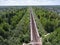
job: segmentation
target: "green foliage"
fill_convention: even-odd
[[[51,10],[50,11],[46,9],[42,8],[35,8],[35,12],[38,18],[42,24],[44,28],[47,33],[53,32],[58,26],[59,28],[59,23],[60,19],[59,21],[59,15],[57,14],[58,13]]]
[[[28,8],[24,7],[26,8],[20,8],[22,9],[18,8],[6,8],[0,9],[0,45],[22,45],[23,41],[25,43],[29,43],[30,39],[30,30],[29,32],[30,28],[30,23],[29,25],[30,21],[30,17],[29,19],[30,16]],[[37,14],[35,15],[34,16],[37,26],[39,33],[40,36],[42,37],[43,45],[59,45],[60,43],[60,17],[57,12],[56,13],[53,8],[53,10],[46,9],[43,7],[42,9],[41,7],[39,8],[34,7],[34,12]],[[48,33],[50,34],[45,36],[43,35],[48,34]]]
[[[29,35],[27,33],[29,32],[27,31],[28,29],[29,18],[28,20],[29,17],[25,17],[29,15],[29,13],[28,13],[26,8],[16,9],[12,8],[8,8],[3,10],[2,8],[2,12],[0,9],[0,45],[22,45],[23,42],[26,42],[26,44],[29,40]],[[27,18],[27,19],[26,20],[26,18]],[[22,25],[23,25],[23,26],[22,27]],[[26,27],[26,28],[25,29],[25,27]],[[22,32],[23,32],[23,33],[22,34]],[[26,34],[25,35],[25,33],[26,33]],[[25,38],[26,38],[26,39],[25,40]]]
[[[60,27],[57,28],[57,29],[55,29],[55,31],[49,35],[48,36],[44,37],[44,39],[43,39],[43,45],[46,45],[48,43],[48,45],[52,44],[51,45],[59,45],[60,44]],[[49,43],[48,42],[49,42]]]
[[[60,45],[60,17],[59,14],[53,10],[45,9],[43,6],[42,8],[40,7],[40,8],[34,8],[34,11],[35,11],[36,15],[37,18],[39,18],[37,20],[40,20],[35,22],[41,22],[36,26],[41,27],[39,30],[41,31],[39,32],[40,34],[43,35],[42,37],[43,45]],[[44,33],[48,34],[46,36],[44,36]],[[44,31],[41,28],[43,27],[44,29]],[[44,33],[40,33],[42,31],[42,32],[44,32]],[[40,23],[42,23],[40,24]],[[40,24],[40,26],[39,25]],[[42,24],[42,26],[41,25]],[[46,32],[47,32],[47,33]]]

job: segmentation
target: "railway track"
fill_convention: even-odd
[[[31,42],[28,44],[35,45],[42,45],[42,42],[39,35],[38,30],[36,24],[34,17],[34,14],[32,8],[30,8],[30,34]]]

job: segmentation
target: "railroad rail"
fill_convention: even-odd
[[[30,13],[30,36],[31,40],[30,43],[26,44],[25,43],[22,45],[42,45],[42,41],[40,36],[39,35],[38,30],[36,24],[34,17],[35,13],[34,15],[33,10],[32,8],[29,9]]]
[[[39,35],[38,30],[36,24],[34,17],[34,14],[32,8],[30,8],[30,34],[31,42],[28,44],[35,45],[42,45],[42,41]]]

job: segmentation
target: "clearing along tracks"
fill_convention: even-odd
[[[34,45],[42,45],[42,42],[39,35],[38,30],[36,24],[34,17],[34,14],[32,8],[30,8],[30,33],[31,37],[30,35],[31,41],[29,44]]]

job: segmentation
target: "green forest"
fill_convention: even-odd
[[[53,10],[42,7],[39,7],[35,8],[34,6],[34,10],[36,15],[35,14],[37,26],[39,31],[40,36],[42,37],[43,45],[60,45],[60,17],[59,12],[55,11],[54,12],[54,7]],[[58,9],[58,8],[57,7],[57,9]]]
[[[30,41],[30,14],[29,7],[5,7],[1,8],[0,6],[0,45],[22,45],[24,43],[29,43]],[[34,17],[36,21],[37,26],[39,34],[42,39],[42,45],[59,45],[60,43],[60,14],[59,16],[60,12],[56,11],[56,9],[57,11],[60,7],[51,7],[45,8],[48,6],[44,7],[39,7],[35,6],[37,7],[31,7],[33,8],[33,12],[35,13]],[[53,9],[50,9],[51,8]]]

